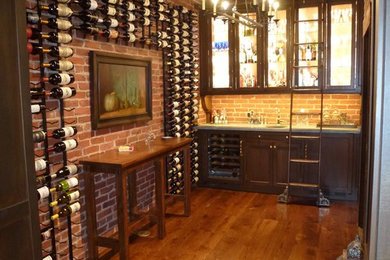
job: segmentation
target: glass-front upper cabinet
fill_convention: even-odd
[[[311,89],[317,89],[322,86],[323,72],[323,61],[322,63],[323,54],[322,49],[324,45],[322,31],[323,33],[321,11],[319,6],[312,7],[306,7],[298,8],[296,14],[294,42],[294,72],[293,87],[302,89],[306,88]]]
[[[230,46],[229,41],[229,23],[226,18],[221,17],[217,17],[211,20],[211,49],[212,79],[212,88],[219,89],[228,88],[232,87],[230,76],[230,54],[229,50]]]
[[[267,77],[265,80],[265,88],[276,88],[281,87],[286,88],[288,80],[289,73],[287,69],[288,67],[288,44],[289,44],[287,32],[288,20],[287,21],[288,14],[287,10],[277,10],[272,14],[273,18],[268,20],[267,49],[267,60],[266,64],[267,72]]]
[[[355,77],[356,73],[355,59],[355,40],[353,36],[355,29],[355,9],[352,3],[348,4],[331,4],[328,11],[329,22],[329,26],[328,49],[329,53],[328,58],[328,62],[329,66],[327,78],[327,89],[351,89],[355,88]]]
[[[255,88],[260,87],[258,83],[258,74],[257,51],[257,27],[250,27],[243,24],[239,24],[238,34],[239,48],[239,88]],[[256,21],[257,17],[256,13],[250,13],[245,15],[250,19]],[[241,21],[246,21],[242,18],[240,18]]]

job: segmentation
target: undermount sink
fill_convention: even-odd
[[[273,124],[268,124],[267,123],[266,128],[287,128],[288,126],[287,125]]]

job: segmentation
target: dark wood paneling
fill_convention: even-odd
[[[246,182],[251,184],[262,185],[272,185],[272,176],[273,172],[272,165],[272,148],[273,142],[268,140],[260,141],[261,140],[246,139],[244,147],[244,169]]]
[[[36,191],[34,177],[33,155],[30,101],[28,89],[29,74],[28,69],[28,57],[26,43],[25,0],[5,0],[0,2],[0,13],[1,33],[0,48],[2,52],[2,58],[0,64],[0,69],[2,73],[2,93],[0,97],[0,133],[1,137],[0,142],[0,166],[1,170],[0,175],[2,181],[0,185],[0,259],[41,259]]]

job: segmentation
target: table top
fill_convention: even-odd
[[[155,140],[151,141],[149,148],[144,141],[134,143],[134,152],[119,152],[117,149],[108,151],[94,155],[85,157],[80,159],[80,163],[84,165],[89,165],[106,166],[118,168],[125,168],[134,166],[152,159],[174,151],[184,147],[190,144],[192,140],[191,138],[174,138],[163,140],[160,137]]]

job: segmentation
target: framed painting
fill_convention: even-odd
[[[151,73],[151,60],[147,59],[109,53],[90,51],[90,58],[91,99],[91,112],[92,130],[118,125],[126,124],[134,122],[152,120],[152,96]]]

